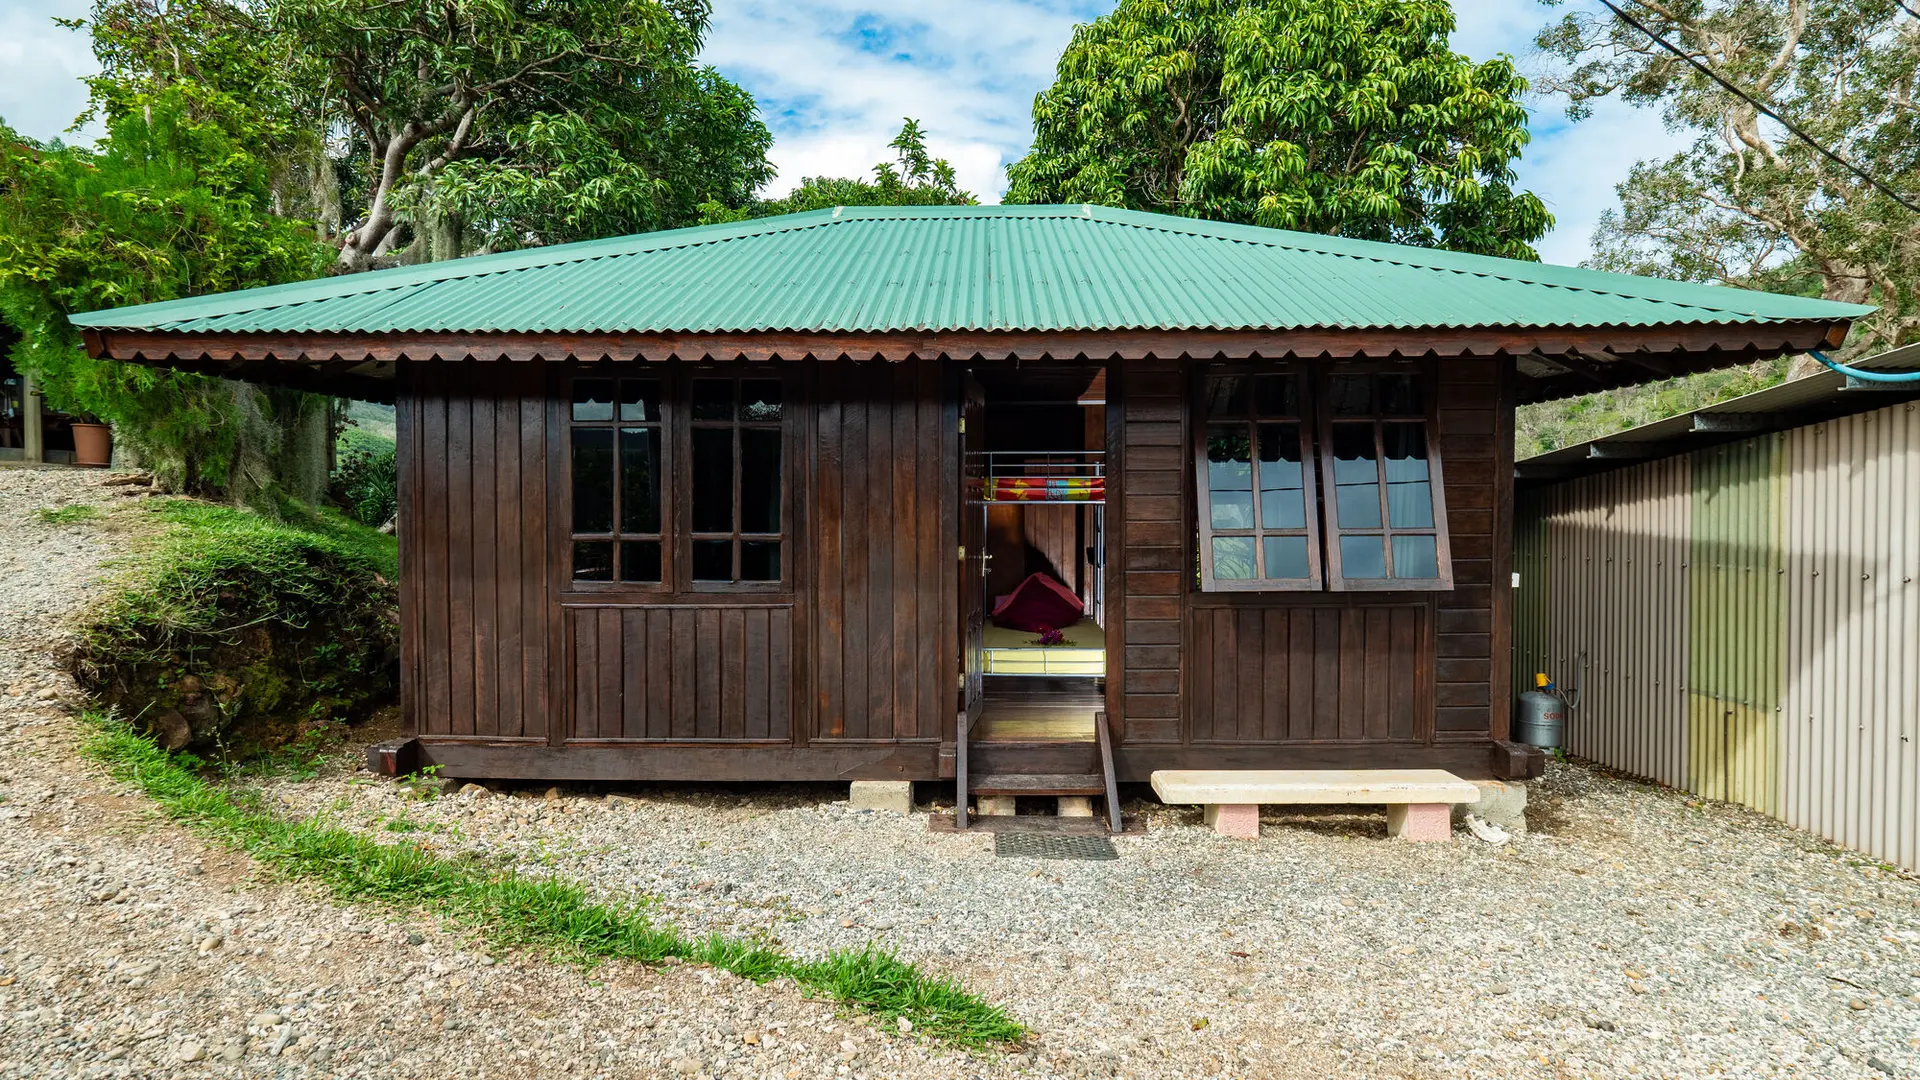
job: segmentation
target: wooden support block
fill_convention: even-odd
[[[1219,835],[1241,839],[1258,839],[1260,834],[1259,804],[1207,804],[1204,809],[1204,821]]]
[[[377,775],[390,777],[411,774],[419,768],[419,745],[417,739],[407,738],[372,744],[366,748],[367,763],[369,770]]]
[[[1016,812],[1016,799],[1012,796],[1001,796],[983,795],[977,797],[977,805],[979,813],[983,816],[1014,816]]]
[[[1091,796],[1059,796],[1058,801],[1058,816],[1064,818],[1091,818],[1094,814]]]
[[[1448,842],[1451,838],[1451,805],[1443,803],[1413,803],[1409,804],[1390,804],[1387,808],[1388,833],[1390,837],[1415,842]]]

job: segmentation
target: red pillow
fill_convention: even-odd
[[[991,614],[992,622],[1004,628],[1037,632],[1071,626],[1084,615],[1084,605],[1070,590],[1044,572],[1037,572],[1025,579],[997,604]]]

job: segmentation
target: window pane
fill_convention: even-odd
[[[732,581],[732,542],[727,540],[693,541],[692,564],[693,579],[705,581]]]
[[[600,421],[613,419],[613,379],[575,379],[573,385],[572,418],[576,421]]]
[[[741,562],[741,581],[778,581],[780,577],[780,543],[776,541],[746,541],[742,543]]]
[[[750,379],[741,382],[741,419],[749,421],[778,421],[782,415],[782,385],[779,380],[763,379]]]
[[[1207,379],[1206,414],[1209,418],[1233,418],[1245,416],[1247,407],[1247,380],[1243,375],[1214,376]]]
[[[1298,424],[1263,424],[1259,426],[1260,448],[1259,478],[1261,493],[1260,526],[1265,529],[1290,529],[1306,527],[1300,436]]]
[[[734,467],[733,462],[733,428],[695,428],[692,433],[692,530],[696,532],[732,532],[734,527],[733,498]],[[724,577],[731,578],[730,570]]]
[[[1379,578],[1387,577],[1384,559],[1384,538],[1377,536],[1346,536],[1340,538],[1341,568],[1343,577],[1352,579]]]
[[[1432,528],[1434,523],[1424,423],[1390,423],[1381,426],[1385,454],[1384,469],[1388,484],[1388,518],[1393,528]]]
[[[1208,478],[1211,527],[1217,529],[1250,529],[1254,527],[1253,514],[1251,449],[1248,425],[1212,425],[1207,431]]]
[[[657,533],[661,531],[660,492],[662,478],[660,449],[661,433],[659,428],[628,428],[620,431],[621,515],[621,531],[629,533]]]
[[[1328,381],[1328,395],[1327,406],[1335,416],[1365,416],[1377,413],[1376,376],[1364,374],[1332,375]]]
[[[610,533],[613,529],[614,476],[613,443],[614,433],[611,429],[577,428],[572,430],[572,465],[573,533]]]
[[[620,384],[619,418],[624,421],[659,421],[662,417],[661,410],[660,382],[656,379],[624,379]]]
[[[695,420],[730,420],[734,418],[734,381],[730,379],[697,379],[693,381],[691,417]]]
[[[1214,575],[1216,579],[1245,580],[1255,578],[1254,551],[1254,537],[1213,537]]]
[[[1270,536],[1263,539],[1265,566],[1265,577],[1271,579],[1308,579],[1311,575],[1309,566],[1307,537],[1302,536]]]
[[[1394,374],[1377,377],[1379,381],[1379,411],[1385,415],[1400,416],[1424,416],[1425,410],[1420,380],[1412,374]]]
[[[1299,415],[1297,379],[1294,375],[1260,375],[1254,379],[1255,409],[1258,415],[1265,417],[1290,417]]]
[[[620,561],[620,580],[631,582],[659,582],[661,578],[661,545],[659,541],[626,541],[621,544]]]
[[[1429,579],[1438,577],[1436,537],[1428,535],[1393,536],[1391,541],[1394,567],[1394,578],[1418,578]]]
[[[613,544],[609,541],[593,541],[589,542],[574,542],[573,547],[573,579],[579,581],[613,581]]]
[[[781,467],[782,433],[774,429],[742,429],[741,434],[741,531],[752,533],[778,533],[781,529],[781,499],[782,477]]]
[[[1344,529],[1381,527],[1374,427],[1366,423],[1341,423],[1333,425],[1334,476],[1336,488],[1337,526]]]

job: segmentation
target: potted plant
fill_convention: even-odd
[[[107,424],[88,414],[77,414],[69,421],[74,445],[74,464],[85,467],[107,467],[111,464],[112,441],[111,430]]]

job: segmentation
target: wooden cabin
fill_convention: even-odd
[[[592,780],[938,779],[971,752],[977,769],[1038,774],[1079,769],[1097,740],[1120,781],[1168,768],[1440,767],[1464,777],[1515,776],[1530,762],[1508,739],[1515,406],[1841,343],[1860,306],[1088,206],[844,208],[494,255],[77,316],[95,355],[398,403],[404,702],[414,759],[456,777]]]

